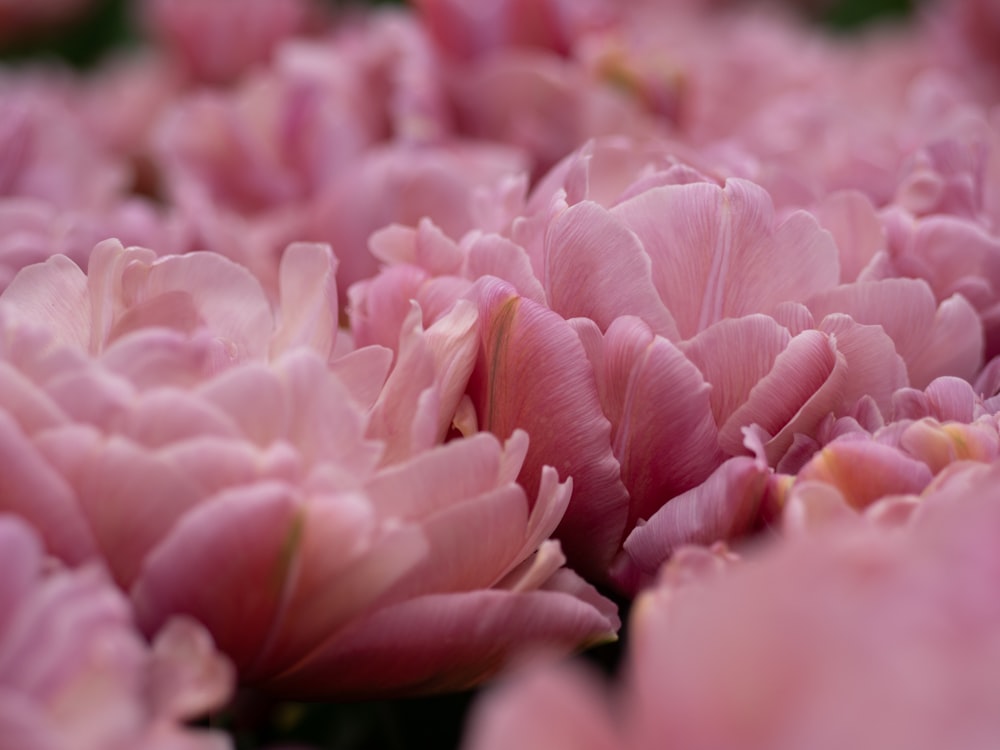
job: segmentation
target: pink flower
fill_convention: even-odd
[[[215,651],[210,638],[200,626],[185,617],[168,622],[149,646],[136,630],[127,601],[97,567],[47,570],[39,541],[28,526],[12,516],[0,516],[0,556],[4,573],[0,586],[0,727],[5,743],[26,750],[68,748],[109,750],[139,747],[206,750],[230,748],[228,740],[219,733],[189,729],[182,723],[223,707],[233,689],[233,673],[230,664]]]
[[[186,0],[144,0],[142,6],[146,21],[154,35],[172,54],[180,65],[194,79],[211,83],[230,83],[254,65],[266,63],[279,43],[303,29],[310,8],[308,0],[256,0],[236,2],[229,0],[209,0],[205,2]]]
[[[359,341],[393,346],[409,300],[415,298],[432,319],[458,296],[476,300],[482,316],[481,352],[468,392],[472,412],[459,425],[462,430],[487,429],[502,437],[519,427],[532,435],[529,465],[551,465],[575,478],[576,494],[559,532],[571,560],[590,575],[609,575],[627,590],[636,583],[619,548],[636,524],[683,496],[664,519],[644,531],[671,534],[658,542],[663,556],[683,543],[743,534],[758,525],[778,507],[765,499],[768,467],[801,466],[822,443],[819,439],[827,419],[863,417],[884,424],[898,388],[925,385],[940,375],[973,378],[982,361],[981,324],[974,308],[959,294],[938,303],[926,283],[906,278],[840,282],[839,248],[807,211],[778,215],[766,190],[736,177],[719,184],[659,145],[600,140],[568,159],[539,184],[506,234],[469,233],[456,242],[426,220],[412,230],[392,226],[372,236],[372,251],[392,266],[350,292],[352,320]],[[885,256],[851,225],[870,218],[876,240],[883,238],[875,212],[864,197],[846,193],[826,206],[825,220],[836,228],[852,267],[869,267]],[[723,502],[717,492],[745,469],[758,478]],[[743,457],[744,469],[719,469],[728,457]],[[746,429],[752,428],[760,450],[746,448]],[[718,469],[721,473],[709,488],[700,486]],[[526,363],[546,361],[544,372]]]
[[[0,379],[0,456],[10,466],[0,504],[36,523],[49,551],[72,564],[101,558],[132,601],[142,628],[151,634],[176,613],[193,616],[206,626],[246,683],[310,698],[424,692],[465,687],[488,676],[528,642],[566,649],[613,637],[618,624],[613,605],[568,570],[557,542],[545,541],[565,512],[571,488],[551,467],[530,466],[534,487],[528,492],[515,482],[525,463],[527,436],[518,430],[504,444],[488,433],[444,443],[475,361],[478,314],[470,303],[459,304],[425,328],[415,306],[401,335],[396,362],[384,347],[356,349],[336,340],[336,289],[330,250],[309,244],[290,247],[282,260],[279,309],[272,312],[260,286],[247,271],[217,255],[193,254],[155,259],[150,252],[109,242],[94,250],[88,276],[59,256],[22,272],[0,299]]]
[[[997,465],[957,465],[905,522],[888,527],[837,525],[758,548],[734,564],[703,551],[696,562],[683,555],[664,569],[659,587],[642,595],[633,611],[626,673],[610,691],[576,668],[536,667],[483,698],[470,723],[465,747],[477,750],[505,747],[588,748],[772,748],[991,747],[1000,729],[1000,607],[992,594],[1000,565],[996,536],[1000,531],[1000,508],[995,499]]]
[[[0,197],[18,197],[44,200],[59,209],[105,209],[120,197],[130,175],[126,164],[117,159],[93,138],[89,137],[80,111],[62,96],[58,85],[39,74],[21,79],[8,73],[0,77]]]
[[[513,47],[535,47],[567,55],[581,36],[589,31],[605,27],[617,17],[615,5],[605,0],[590,0],[572,3],[565,0],[544,0],[540,2],[526,2],[522,0],[491,0],[474,3],[467,0],[418,0],[415,4],[421,14],[422,22],[445,54],[466,60],[493,55]]]

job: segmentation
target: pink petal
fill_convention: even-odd
[[[611,212],[638,235],[646,252],[652,258],[654,285],[675,319],[682,338],[688,338],[724,318],[769,311],[781,302],[805,300],[812,294],[836,283],[839,272],[836,248],[832,240],[808,214],[796,213],[777,227],[769,194],[750,182],[730,178],[723,189],[709,183],[657,187],[617,205]]]
[[[850,284],[821,292],[809,300],[809,307],[817,319],[836,312],[847,314],[857,322],[866,325],[880,325],[893,340],[897,351],[907,364],[910,383],[915,387],[922,388],[935,377],[949,374],[971,378],[981,363],[982,341],[981,326],[973,309],[963,300],[957,298],[938,306],[929,287],[922,280],[898,278]]]
[[[220,649],[233,659],[242,674],[257,658],[281,608],[290,572],[299,559],[302,529],[299,508],[286,489],[276,483],[227,491],[183,518],[161,544],[147,556],[131,592],[139,622],[147,632],[157,632],[172,614],[188,614],[207,627]]]
[[[537,591],[522,593],[490,590],[425,596],[382,609],[355,623],[327,646],[271,682],[271,688],[291,697],[324,697],[431,693],[465,689],[496,673],[514,653],[529,647],[567,650],[589,642],[597,642],[611,638],[615,627],[608,617],[576,597],[561,592]]]
[[[593,319],[604,332],[619,315],[634,315],[643,318],[655,333],[673,340],[678,340],[677,325],[659,297],[653,284],[651,263],[637,236],[605,209],[595,203],[586,201],[567,208],[550,225],[545,237],[544,283],[549,306],[565,318],[584,317]]]
[[[258,281],[244,268],[216,253],[199,252],[180,256],[168,256],[149,265],[132,263],[122,270],[120,295],[126,304],[137,304],[161,295],[176,293],[188,295],[201,321],[216,335],[227,341],[232,349],[231,357],[240,361],[260,359],[266,356],[268,338],[274,324],[269,303]]]
[[[751,529],[758,520],[770,474],[766,465],[758,459],[740,456],[727,460],[700,485],[669,501],[643,525],[637,527],[629,536],[624,546],[629,556],[641,570],[653,575],[677,548],[687,544],[709,545],[717,541],[734,538]]]
[[[882,413],[888,414],[891,409],[893,393],[907,384],[907,368],[903,360],[897,353],[892,340],[879,325],[860,325],[847,315],[832,314],[825,317],[816,328],[828,334],[835,340],[838,353],[845,358],[847,365],[847,378],[842,392],[843,404],[852,406],[865,397],[875,404]]]
[[[51,330],[58,341],[89,351],[91,342],[90,307],[86,276],[79,266],[64,256],[56,254],[43,263],[26,267],[9,284],[0,297],[6,309],[5,316],[10,321],[19,321]]]
[[[463,747],[473,750],[507,750],[511,748],[574,748],[578,750],[618,750],[622,747],[602,686],[592,674],[571,663],[552,669],[514,672],[511,676],[516,682],[501,685],[487,693],[476,705],[468,721]]]
[[[806,331],[791,340],[787,348],[776,357],[772,370],[753,387],[746,402],[736,410],[720,428],[720,446],[731,454],[743,453],[743,426],[758,424],[772,436],[767,448],[770,461],[790,447],[794,432],[809,432],[816,428],[820,420],[840,405],[846,376],[846,363],[827,336],[818,331]]]
[[[504,438],[520,427],[530,434],[530,448],[519,478],[530,498],[537,495],[542,465],[552,465],[562,477],[572,476],[576,490],[558,533],[568,557],[578,566],[596,572],[607,565],[620,544],[628,509],[627,494],[619,476],[619,465],[612,452],[610,440],[611,427],[601,409],[593,369],[574,330],[556,314],[516,295],[511,287],[498,281],[485,279],[476,284],[482,345],[469,388],[482,428]]]
[[[796,481],[818,480],[826,482],[838,489],[849,505],[860,510],[886,495],[919,494],[931,480],[932,474],[927,465],[906,455],[896,448],[865,440],[840,440],[828,445],[800,470]]]
[[[5,468],[0,474],[0,510],[15,513],[30,521],[37,531],[49,552],[70,563],[78,563],[95,556],[97,544],[86,519],[80,510],[74,489],[46,459],[45,455],[21,431],[6,413],[0,411],[0,462]]]
[[[840,269],[840,282],[853,282],[879,251],[886,249],[887,240],[884,229],[870,199],[863,192],[852,190],[843,190],[828,194],[812,211],[820,224],[832,234],[839,251]]]
[[[296,346],[308,346],[324,357],[329,357],[336,339],[339,317],[336,281],[336,260],[327,244],[293,243],[282,253],[279,275],[280,322],[271,337],[269,351],[272,358]]]
[[[605,338],[604,366],[599,372],[599,387],[605,412],[612,423],[612,446],[621,466],[621,475],[631,499],[627,528],[631,528],[639,518],[647,518],[671,498],[701,483],[723,459],[718,446],[718,431],[709,404],[711,389],[697,368],[669,341],[653,334],[644,322],[633,318],[620,318],[610,325]]]
[[[787,347],[791,337],[787,331],[770,317],[762,315],[752,315],[741,318],[723,320],[707,328],[682,345],[681,350],[697,366],[711,386],[710,401],[717,424],[724,425],[733,413],[747,401],[753,388],[771,371],[778,356]]]
[[[469,246],[466,267],[466,272],[470,278],[477,279],[486,276],[494,276],[503,280],[514,286],[520,295],[540,304],[546,304],[546,295],[541,283],[535,276],[531,266],[531,262],[524,248],[512,241],[498,235],[483,235],[474,239]]]
[[[199,623],[184,617],[170,619],[154,638],[149,692],[157,714],[181,721],[192,720],[223,708],[232,694],[235,686],[235,674],[230,662],[216,652],[211,637]]]

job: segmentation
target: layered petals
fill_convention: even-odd
[[[676,321],[681,338],[687,339],[722,319],[771,310],[783,301],[805,301],[811,294],[836,283],[839,273],[837,253],[831,237],[808,214],[795,214],[776,226],[771,201],[766,192],[750,182],[732,179],[723,188],[707,183],[655,187],[615,206],[611,213],[637,234],[652,261],[654,285]]]
[[[97,567],[46,571],[40,542],[28,526],[10,515],[0,518],[0,553],[5,574],[0,590],[0,722],[5,740],[24,748],[100,748],[137,746],[199,750],[222,750],[231,746],[227,738],[219,733],[187,728],[184,723],[221,707],[229,699],[234,685],[232,665],[216,651],[212,642],[201,626],[183,617],[169,621],[151,647],[136,630],[127,601]]]
[[[584,570],[599,571],[608,564],[620,545],[628,512],[626,489],[621,482],[619,463],[611,450],[611,426],[602,410],[594,372],[578,336],[562,317],[514,293],[513,288],[496,280],[484,279],[476,287],[480,316],[481,349],[468,389],[478,415],[479,427],[505,437],[518,428],[527,430],[532,440],[521,478],[530,495],[534,494],[541,464],[550,464],[564,477],[572,475],[576,493],[558,533],[570,560]],[[536,362],[548,362],[546,369],[538,369]]]

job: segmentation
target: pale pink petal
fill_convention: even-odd
[[[95,539],[117,582],[126,588],[132,584],[153,547],[169,533],[172,527],[203,499],[192,479],[146,450],[126,439],[114,436],[101,443],[97,437],[91,445],[78,447],[76,472],[68,477],[76,493],[79,506],[86,517]]]
[[[932,473],[926,464],[908,456],[895,448],[872,441],[858,440],[840,440],[825,446],[798,474],[797,481],[823,481],[835,487],[852,507],[862,509],[880,498],[888,495],[920,493],[932,479]]]
[[[425,217],[419,220],[416,229],[395,223],[373,232],[368,241],[369,249],[374,256],[388,264],[397,264],[408,263],[424,269],[433,275],[459,274],[464,258],[463,250],[431,220]]]
[[[836,247],[830,235],[819,228],[812,216],[798,212],[776,227],[772,202],[766,192],[751,182],[731,178],[723,189],[707,182],[654,188],[614,207],[611,213],[637,234],[652,261],[654,285],[676,321],[681,337],[687,339],[723,318],[769,311],[783,301],[803,301],[819,290],[834,285],[839,275]]]
[[[394,354],[391,349],[379,346],[366,346],[337,357],[330,365],[329,369],[345,387],[360,407],[370,410],[380,394],[390,370]],[[341,335],[337,340],[345,340],[347,336]]]
[[[871,201],[863,192],[852,190],[844,190],[828,194],[811,210],[823,227],[832,233],[839,252],[840,268],[840,281],[844,283],[855,281],[879,251],[885,250],[887,242],[885,232]]]
[[[213,640],[200,624],[186,617],[171,618],[155,636],[152,646],[153,653],[150,680],[150,698],[158,713],[183,721],[195,719],[224,707],[234,689],[235,675],[232,664],[215,651]]]
[[[952,463],[962,460],[971,460],[990,463],[1000,455],[1000,440],[995,423],[988,419],[978,423],[969,424],[955,423],[942,424],[933,419],[921,419],[908,426],[900,436],[899,446],[912,456],[922,461],[936,474]]]
[[[91,338],[90,307],[86,275],[79,266],[64,256],[55,255],[43,263],[27,267],[21,271],[0,295],[5,307],[5,318],[13,322],[22,322],[45,327],[52,332],[56,340],[89,351]]]
[[[717,425],[724,425],[731,415],[746,402],[757,383],[771,371],[778,356],[788,345],[791,338],[788,331],[767,315],[751,315],[741,318],[723,320],[705,329],[681,346],[681,351],[697,366],[711,386],[710,401]]]
[[[191,253],[183,256],[169,256],[151,264],[130,263],[122,272],[120,296],[124,304],[136,305],[160,296],[182,294],[188,297],[201,322],[230,346],[232,358],[241,361],[266,357],[268,337],[273,328],[273,319],[269,303],[258,281],[244,268],[215,253]]]
[[[499,685],[481,698],[468,720],[463,747],[473,750],[508,750],[512,747],[536,749],[575,748],[579,750],[617,750],[622,747],[614,720],[607,706],[607,696],[595,676],[574,665],[564,665],[554,669],[538,669],[514,671],[509,677],[510,683]]]
[[[501,445],[491,434],[478,434],[465,439],[453,441],[381,470],[364,487],[381,519],[417,520],[445,509],[467,497],[474,497],[496,486],[500,471]]]
[[[188,438],[215,436],[236,439],[240,434],[238,423],[222,410],[214,407],[210,402],[192,397],[186,393],[176,390],[160,389],[136,396],[130,406],[112,426],[117,434],[147,448],[155,449]]]
[[[287,435],[290,428],[291,417],[288,396],[275,374],[263,365],[252,364],[231,369],[202,384],[196,391],[200,399],[216,406],[235,422],[244,438],[260,446],[264,446]]]
[[[398,347],[401,332],[407,317],[412,309],[411,300],[418,298],[421,287],[431,278],[426,271],[415,266],[403,265],[386,268],[374,278],[353,284],[348,291],[348,311],[351,321],[351,329],[357,346],[380,345],[395,351]]]
[[[97,549],[96,541],[84,515],[81,511],[72,485],[47,461],[44,453],[25,435],[6,413],[0,412],[0,462],[5,468],[0,474],[0,510],[15,513],[27,519],[34,525],[49,551],[70,563],[78,563],[95,556]]]
[[[475,307],[462,299],[450,313],[424,330],[420,306],[414,303],[401,335],[396,363],[371,413],[368,436],[385,442],[384,464],[390,464],[411,456],[440,442],[447,432],[473,367],[477,350],[477,313]]]
[[[543,280],[549,307],[565,318],[586,317],[593,319],[604,332],[621,315],[634,315],[643,319],[656,334],[676,341],[679,337],[676,324],[653,285],[651,262],[637,236],[605,209],[595,203],[585,201],[565,209],[550,225],[545,235]]]
[[[338,302],[336,282],[336,260],[328,246],[319,244],[295,243],[288,247],[282,255],[279,270],[280,321],[270,340],[269,354],[273,358],[294,346],[308,346],[324,357],[329,357],[336,339],[338,324]]]

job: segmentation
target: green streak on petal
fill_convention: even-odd
[[[507,378],[501,375],[509,349],[509,341],[520,298],[514,295],[502,305],[493,319],[493,325],[490,338],[490,366],[488,374],[488,393],[486,422],[484,426],[488,429],[493,428],[501,399],[506,393]]]
[[[282,545],[276,565],[273,570],[271,584],[277,592],[283,589],[290,570],[297,555],[304,535],[304,517],[300,509],[293,518],[287,535]]]

